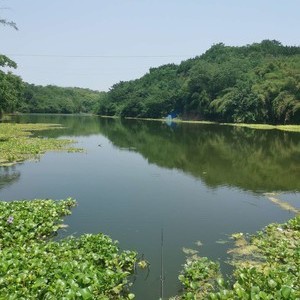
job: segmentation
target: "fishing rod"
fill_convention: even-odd
[[[163,251],[164,239],[164,235],[163,226],[161,229],[161,270],[160,279],[161,283],[160,290],[160,300],[163,300],[164,292],[164,263],[163,258],[164,260]]]

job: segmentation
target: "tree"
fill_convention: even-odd
[[[0,115],[3,113],[7,113],[14,112],[18,105],[22,93],[23,87],[22,79],[18,76],[15,75],[10,71],[5,72],[4,70],[0,70]],[[7,57],[3,55],[0,55],[0,67],[5,68],[16,68],[17,66],[15,62],[11,60]]]
[[[89,89],[64,87],[60,87],[52,85],[45,86],[41,86],[25,83],[24,91],[21,100],[21,104],[19,108],[19,112],[36,113],[94,113],[97,109],[101,98],[104,97],[104,92],[94,91]]]
[[[22,81],[20,77],[13,75],[10,71],[6,72],[0,69],[0,117],[3,112],[12,112],[16,109],[21,94],[22,88]],[[0,67],[5,68],[17,68],[17,64],[4,55],[0,55]],[[15,22],[9,21],[0,17],[0,24],[5,26],[9,26],[17,30],[18,30],[17,26]]]
[[[300,63],[300,47],[294,46],[283,46],[279,41],[265,40],[259,43],[238,47],[225,46],[221,43],[214,45],[202,55],[185,61],[178,65],[170,64],[155,68],[151,68],[148,73],[139,79],[115,84],[107,94],[106,98],[99,104],[99,113],[114,115],[144,117],[163,117],[173,112],[185,119],[196,119],[216,121],[259,123],[299,123],[300,115],[300,77],[299,73]]]
[[[0,24],[9,26],[15,29],[16,30],[18,30],[18,28],[15,22],[9,21],[8,21],[5,19],[0,19]]]

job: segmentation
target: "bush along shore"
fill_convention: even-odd
[[[47,151],[60,151],[62,150],[72,152],[82,151],[82,149],[75,148],[70,146],[76,141],[47,138],[33,137],[33,132],[38,131],[62,128],[58,125],[52,124],[20,124],[0,123],[0,166],[12,165],[25,160],[39,157],[39,155]]]
[[[184,289],[183,294],[172,299],[188,300],[186,299],[209,299],[213,300],[234,299],[287,299],[291,300],[300,298],[300,217],[299,215],[283,224],[271,224],[262,231],[257,232],[254,236],[249,236],[242,233],[233,234],[232,237],[235,241],[235,248],[228,251],[232,256],[231,262],[235,268],[232,280],[225,280],[220,271],[219,264],[211,261],[207,258],[194,255],[188,258],[183,270],[179,277]]]
[[[70,237],[57,241],[51,239],[59,229],[65,227],[62,223],[62,217],[71,214],[70,209],[76,205],[76,201],[70,198],[65,200],[56,201],[52,200],[43,200],[0,202],[0,299],[133,299],[134,295],[127,289],[130,285],[128,278],[134,271],[136,256],[135,252],[119,250],[116,243],[107,236],[102,234],[86,234],[77,238]]]

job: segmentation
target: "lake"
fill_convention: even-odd
[[[177,294],[180,290],[178,276],[186,257],[183,248],[199,250],[199,255],[220,261],[223,271],[230,273],[231,268],[225,262],[228,257],[226,252],[233,244],[219,243],[235,232],[246,232],[253,233],[272,222],[283,222],[294,216],[292,212],[284,210],[269,200],[269,193],[274,193],[273,197],[289,203],[296,208],[300,208],[300,133],[291,133],[274,130],[260,130],[222,125],[165,123],[160,121],[123,120],[88,116],[44,115],[22,115],[14,117],[14,122],[29,123],[49,123],[62,124],[65,129],[37,132],[38,137],[70,138],[78,142],[75,146],[85,149],[83,153],[48,152],[37,160],[29,161],[10,167],[0,167],[0,200],[8,200],[43,198],[62,199],[68,197],[76,198],[78,205],[65,220],[70,228],[60,236],[102,232],[119,241],[120,248],[134,250],[150,262],[149,270],[138,270],[132,290],[136,295],[136,299],[151,300],[160,298],[161,252],[161,233],[163,229],[164,299]]]

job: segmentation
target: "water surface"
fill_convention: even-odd
[[[15,122],[34,122],[55,123],[64,125],[66,129],[38,132],[39,136],[48,137],[71,138],[77,141],[77,146],[85,149],[84,153],[51,152],[41,156],[39,160],[25,162],[12,167],[0,167],[0,200],[43,198],[63,199],[70,196],[78,200],[78,206],[65,221],[71,226],[66,234],[75,234],[104,232],[120,242],[121,249],[136,250],[150,262],[150,272],[139,270],[133,289],[139,299],[151,300],[160,298],[160,290],[161,228],[164,232],[164,298],[175,295],[180,288],[177,278],[185,259],[182,247],[197,249],[201,255],[220,260],[223,270],[229,271],[229,267],[223,262],[227,257],[226,250],[230,245],[217,244],[216,241],[226,239],[228,234],[242,231],[251,233],[274,221],[281,222],[293,217],[292,213],[283,210],[268,200],[264,193],[276,193],[276,197],[300,208],[300,133],[287,133],[275,130],[258,130],[217,125],[185,124],[167,124],[160,122],[109,119],[87,116],[24,115],[15,118]],[[197,247],[196,241],[201,241],[203,246]]]

